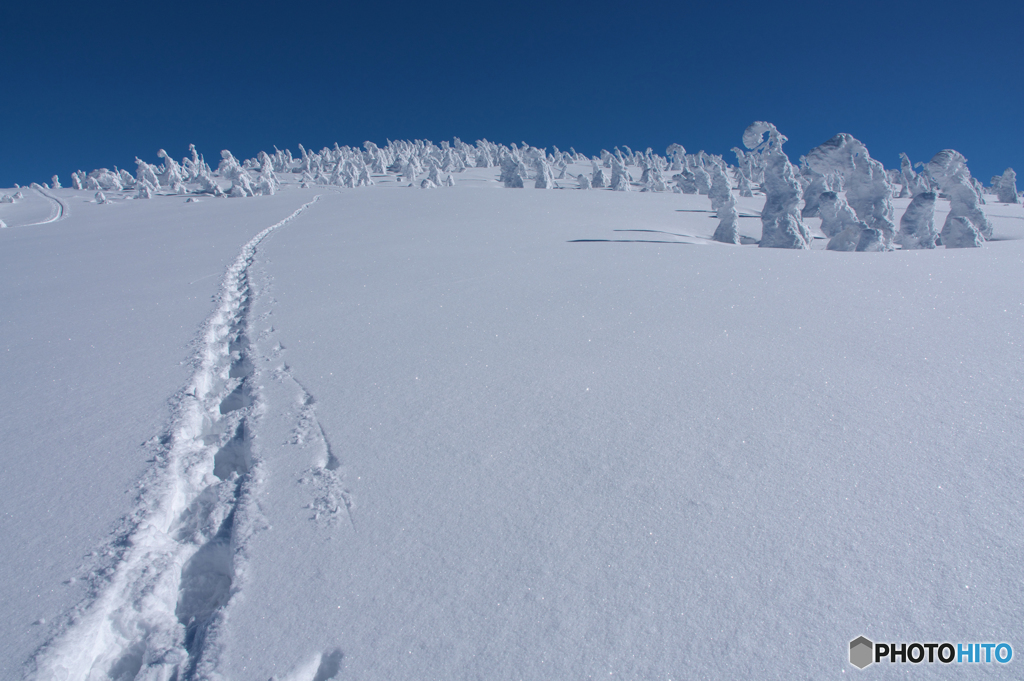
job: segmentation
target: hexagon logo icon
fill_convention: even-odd
[[[849,657],[850,663],[860,669],[864,668],[873,662],[873,643],[863,635],[850,642],[850,648]]]

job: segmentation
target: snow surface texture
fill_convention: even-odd
[[[300,159],[267,156],[280,182],[274,195],[187,203],[163,182],[147,201],[126,185],[96,204],[93,190],[34,190],[0,210],[11,226],[0,234],[9,362],[0,366],[2,384],[20,386],[5,404],[2,438],[10,447],[0,521],[14,551],[0,565],[10,592],[0,676],[47,678],[64,659],[70,678],[190,678],[322,680],[333,678],[833,678],[846,671],[849,640],[1021,640],[1021,470],[1024,292],[1015,284],[1024,258],[1024,212],[1019,205],[982,205],[995,237],[980,250],[899,250],[883,255],[829,253],[819,236],[803,251],[762,250],[715,243],[714,195],[576,190],[592,160],[559,156],[568,171],[550,190],[535,189],[537,167],[510,165],[525,187],[504,190],[498,151],[485,146],[493,164],[448,171],[455,185],[423,191],[395,172],[372,173],[373,184],[344,189],[309,151]],[[733,197],[742,243],[756,243],[765,196]],[[70,207],[59,220],[27,228],[52,213],[54,199]],[[994,678],[1016,678],[1016,663],[984,669]],[[412,167],[413,154],[362,162]],[[914,674],[939,679],[950,670],[919,666]],[[630,151],[607,161],[641,167]],[[907,198],[894,200],[894,220],[909,210]],[[938,196],[935,218],[944,220],[950,202]],[[751,175],[778,170],[753,158]],[[881,665],[870,672],[895,679],[899,670]],[[712,171],[711,157],[682,160]],[[817,236],[818,218],[807,218],[807,235]]]

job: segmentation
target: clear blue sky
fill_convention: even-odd
[[[118,166],[134,171],[135,155],[155,163],[159,147],[181,158],[191,141],[211,160],[224,147],[245,158],[262,149],[310,147],[392,139],[478,139],[575,148],[590,155],[619,144],[663,152],[671,142],[728,156],[752,120],[769,120],[791,139],[785,148],[793,160],[840,131],[855,135],[888,167],[897,167],[900,150],[923,162],[944,147],[960,150],[983,182],[1010,165],[1023,172],[1024,1],[994,0],[983,3],[862,0],[858,2],[534,2],[383,2],[199,2],[185,0],[165,3],[107,2],[7,3],[0,24],[0,186],[47,180],[56,172],[66,183],[71,170]]]

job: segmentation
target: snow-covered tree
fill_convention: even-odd
[[[182,193],[183,185],[184,182],[182,169],[167,153],[163,148],[157,151],[157,157],[164,159],[164,171],[161,176],[160,183],[175,192]]]
[[[825,191],[819,198],[819,206],[818,213],[821,220],[821,231],[830,238],[835,237],[844,231],[853,228],[859,229],[860,224],[855,213],[838,193],[833,191]]]
[[[618,156],[612,157],[612,175],[610,184],[610,188],[615,191],[631,191],[631,179],[625,166]]]
[[[661,170],[656,162],[652,160],[650,161],[645,161],[645,164],[640,181],[643,187],[642,191],[647,192],[663,192],[668,190]]]
[[[894,241],[906,249],[934,249],[939,235],[934,223],[934,217],[936,193],[925,191],[916,194],[902,217],[900,221],[900,229]]]
[[[248,172],[242,166],[229,150],[222,150],[221,155],[222,159],[218,167],[218,173],[223,177],[232,181],[232,185],[227,194],[228,196],[241,198],[253,196],[255,192],[252,186],[252,179]]]
[[[877,238],[875,234],[864,234],[858,243],[858,250],[890,250],[895,231],[891,184],[882,164],[871,158],[865,145],[849,134],[841,133],[807,153],[806,161],[810,167],[822,174],[837,172],[843,175],[847,202],[868,229],[879,233],[884,248],[878,249],[873,246]]]
[[[500,163],[501,172],[500,179],[506,188],[523,188],[528,174],[526,167],[514,152],[506,152],[502,157]]]
[[[591,182],[589,178],[584,174],[580,173],[577,178],[579,188],[582,189],[587,190],[591,189]]]
[[[764,167],[764,179],[763,186],[766,196],[765,204],[762,213],[762,236],[759,247],[807,249],[810,243],[810,234],[800,217],[800,202],[802,198],[802,190],[794,169],[788,158],[782,150],[782,146],[787,140],[772,123],[757,121],[748,126],[743,135],[744,145],[762,159]]]
[[[693,160],[690,169],[694,177],[697,193],[701,195],[708,195],[711,187],[711,177],[703,166],[703,151],[696,157],[691,157]]]
[[[105,204],[107,201],[104,193],[101,191],[95,193],[94,197],[95,203],[100,204]]]
[[[947,232],[957,234],[955,242],[965,244],[970,240],[960,234],[962,225],[952,225],[950,221],[960,217],[965,218],[984,239],[992,237],[992,227],[979,206],[978,195],[964,157],[954,150],[947,149],[937,153],[927,165],[926,169],[931,178],[937,183],[944,194],[950,198],[950,212],[941,233],[943,244],[951,248],[946,239]]]
[[[983,236],[967,216],[954,216],[950,214],[947,218],[941,233],[942,244],[947,248],[974,248],[983,246],[984,242]]]
[[[540,189],[547,189],[554,188],[554,177],[543,150],[537,149],[532,152],[532,160],[535,176],[535,188]]]
[[[106,191],[120,191],[124,189],[124,185],[118,175],[105,168],[100,168],[89,173],[86,178],[86,189],[93,191],[101,190]]]
[[[713,208],[716,212],[720,222],[712,238],[723,243],[740,244],[740,239],[737,228],[738,213],[736,207],[736,201],[731,190],[731,184],[725,171],[725,163],[712,163],[708,166],[712,182],[709,194]]]
[[[680,173],[673,175],[672,178],[680,192],[684,194],[697,194],[698,190],[695,176],[693,172],[684,164]]]
[[[681,145],[677,143],[670,144],[666,150],[666,154],[671,161],[671,171],[676,172],[681,171],[685,163],[686,149]]]
[[[928,183],[926,178],[920,176],[914,171],[913,166],[906,153],[900,152],[901,165],[900,176],[901,190],[899,194],[901,198],[911,197],[916,197],[919,193],[930,190]]]
[[[820,198],[823,192],[828,191],[826,176],[806,164],[806,158],[802,158],[801,178],[801,183],[803,188],[804,204],[801,214],[804,218],[817,216],[819,208]]]
[[[598,165],[598,162],[595,158],[592,162],[592,178],[591,185],[595,188],[604,188],[606,185],[606,179],[602,167]]]
[[[57,175],[56,174],[51,177],[51,188],[56,190],[57,189],[61,189],[62,187],[60,183]]]
[[[1002,203],[1020,203],[1020,200],[1015,183],[1016,177],[1015,171],[1011,168],[1007,168],[995,186],[998,201]]]
[[[116,167],[114,173],[123,189],[127,189],[134,188],[136,181],[134,177],[127,171],[123,169],[118,170]]]

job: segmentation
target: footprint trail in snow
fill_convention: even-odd
[[[319,195],[281,221],[261,231],[245,245],[223,279],[217,308],[205,324],[194,361],[195,370],[189,385],[173,398],[173,417],[167,433],[148,444],[157,449],[153,466],[143,479],[135,510],[123,521],[121,530],[100,553],[116,557],[106,576],[95,576],[91,597],[75,608],[67,627],[37,653],[31,679],[178,679],[204,678],[216,669],[216,651],[225,607],[239,588],[239,575],[245,572],[247,539],[266,525],[252,489],[262,483],[261,461],[254,455],[252,431],[266,409],[255,383],[249,319],[253,294],[249,273],[260,243],[319,200]],[[306,394],[295,429],[297,439],[324,441],[323,465],[313,465],[310,475],[318,495],[311,506],[324,518],[350,508],[350,500],[340,491],[338,465],[315,418],[311,398]]]

